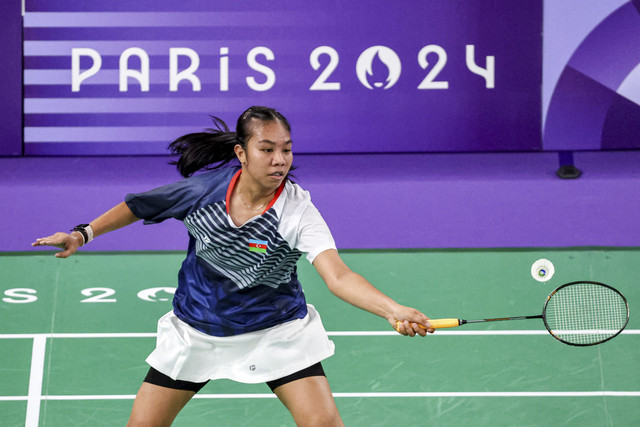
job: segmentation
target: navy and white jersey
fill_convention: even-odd
[[[309,193],[290,181],[285,181],[264,213],[251,219],[241,226],[235,226],[228,213],[229,197],[241,171],[236,168],[221,168],[204,173],[143,193],[127,195],[125,200],[134,215],[145,220],[145,224],[159,223],[171,217],[183,221],[189,232],[188,252],[179,273],[178,286],[173,301],[176,316],[199,331],[215,336],[230,336],[265,329],[290,320],[302,318],[307,314],[306,300],[297,277],[296,265],[303,252],[311,263],[318,254],[328,249],[335,249],[335,244],[327,225],[311,202]]]

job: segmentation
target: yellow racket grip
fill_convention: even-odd
[[[436,329],[446,328],[450,328],[460,326],[461,323],[459,319],[453,318],[447,318],[443,319],[430,319],[429,322],[431,324],[431,328]],[[399,333],[399,326],[402,322],[397,320],[396,329]],[[423,329],[427,329],[428,328],[422,325],[418,325]]]
[[[430,323],[432,328],[436,329],[447,328],[458,327],[461,323],[459,319],[453,318],[445,318],[443,319],[430,319],[429,322]]]

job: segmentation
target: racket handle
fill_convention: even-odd
[[[459,319],[453,318],[446,318],[442,319],[430,319],[429,322],[430,323],[432,328],[437,329],[444,328],[448,328],[460,326],[461,323]]]
[[[459,326],[466,322],[459,319],[453,318],[447,318],[443,319],[430,319],[429,322],[431,324],[431,328],[436,329],[446,328],[450,328]],[[396,321],[396,330],[400,331],[399,330],[400,321]],[[424,326],[419,324],[419,327],[423,329],[428,329]]]

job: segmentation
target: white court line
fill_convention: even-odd
[[[56,400],[71,400],[75,401],[96,400],[133,400],[136,395],[92,395],[70,396],[42,395],[42,386],[44,371],[46,340],[50,338],[155,338],[157,333],[48,333],[46,334],[0,334],[0,339],[33,339],[33,345],[28,394],[27,396],[0,396],[0,401],[27,401],[25,427],[37,427],[39,423],[41,401]],[[640,391],[588,391],[584,392],[412,392],[390,393],[334,393],[335,398],[368,398],[447,397],[624,397],[640,397]],[[436,336],[477,335],[547,335],[547,330],[530,330],[518,331],[511,330],[489,331],[459,331],[439,331]],[[195,399],[256,399],[275,398],[275,394],[269,393],[259,394],[204,394],[196,395]],[[328,332],[328,336],[400,336],[394,331],[335,331]],[[640,330],[624,330],[623,334],[639,335]]]
[[[559,392],[550,391],[548,392],[408,392],[380,393],[333,393],[335,397],[354,397],[358,398],[365,397],[369,397],[373,398],[378,397],[391,398],[414,397],[636,397],[640,396],[640,391],[581,391]]]
[[[42,394],[42,385],[45,359],[46,341],[46,337],[42,335],[34,337],[33,345],[29,383],[25,427],[38,427]]]
[[[458,330],[446,330],[448,331],[439,330],[434,334],[428,337],[447,336],[493,336],[516,335],[524,336],[529,335],[549,335],[549,331],[545,330],[474,330],[470,331]],[[336,331],[332,332],[327,332],[329,336],[400,336],[399,334],[393,331]],[[622,331],[622,335],[640,335],[640,329],[632,329]]]
[[[495,392],[381,392],[343,393],[337,392],[332,395],[337,398],[406,398],[427,397],[431,398],[454,397],[458,398],[469,397],[544,397],[640,397],[640,391],[550,391],[528,392],[516,392],[499,391]],[[133,400],[136,395],[58,395],[42,396],[40,400],[61,401],[120,400]],[[246,394],[237,393],[233,394],[196,394],[193,399],[266,399],[277,398],[273,393],[260,393]],[[14,401],[27,400],[28,396],[0,396],[0,401]]]
[[[37,337],[54,338],[154,338],[158,335],[155,333],[40,333],[36,333],[32,334],[0,334],[0,339],[32,339]]]
[[[640,391],[601,391],[569,392],[555,392],[552,391],[548,392],[387,392],[373,392],[351,393],[333,393],[333,396],[339,398],[395,398],[418,397],[601,397],[605,396],[614,397],[636,397],[640,396]],[[252,398],[275,398],[275,394],[204,394],[194,396],[194,398],[209,399]]]
[[[0,339],[33,339],[37,337],[52,338],[155,338],[157,333],[46,333],[42,334],[35,333],[31,334],[0,334]],[[439,330],[434,334],[428,337],[449,336],[495,336],[512,335],[517,336],[540,335],[549,335],[548,331],[544,330],[492,330],[488,331],[478,330],[467,331],[461,330],[449,331],[451,330],[443,331]],[[393,331],[330,331],[326,333],[330,336],[395,336],[400,337],[402,336]],[[622,331],[621,335],[640,335],[640,329],[631,329]]]

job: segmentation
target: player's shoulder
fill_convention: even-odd
[[[287,180],[285,184],[285,196],[287,200],[294,203],[300,203],[304,204],[309,202],[311,199],[310,194],[307,190],[303,189],[300,185],[289,180]]]
[[[236,167],[222,167],[210,170],[209,170],[195,174],[185,180],[191,181],[195,185],[211,185],[212,183],[225,182],[229,182],[233,176],[239,169]]]
[[[198,205],[205,205],[217,202],[224,199],[229,184],[235,172],[237,172],[237,168],[219,168],[213,170],[201,172],[184,179],[175,184],[175,189],[181,189],[180,193],[193,200],[199,200]]]
[[[186,179],[189,185],[195,188],[200,188],[204,190],[209,190],[216,187],[221,186],[226,188],[234,175],[238,169],[229,167],[223,167],[199,173]]]
[[[278,214],[282,218],[286,218],[289,220],[300,218],[303,213],[310,203],[311,198],[309,192],[305,190],[297,184],[287,180],[282,193],[278,199],[274,206]]]

